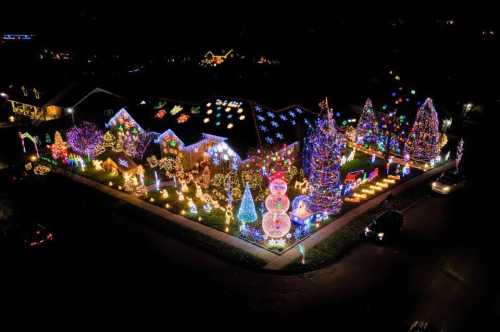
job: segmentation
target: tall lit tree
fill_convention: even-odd
[[[367,98],[360,117],[356,130],[356,143],[364,145],[367,144],[369,145],[376,144],[378,135],[378,123],[376,115],[374,111],[371,99]]]
[[[429,161],[437,157],[440,152],[439,141],[440,143],[439,120],[431,98],[427,98],[417,112],[416,118],[405,145],[405,153],[409,154],[411,158],[422,161]]]
[[[245,187],[244,194],[242,198],[241,204],[237,215],[238,219],[242,222],[247,223],[256,221],[257,215],[254,202],[248,182]]]
[[[312,190],[309,199],[309,207],[313,213],[324,212],[334,214],[338,213],[342,207],[340,170],[341,156],[342,149],[345,147],[345,138],[337,131],[335,122],[330,111],[328,109],[326,118],[318,118],[315,129],[308,139],[311,147],[309,180]]]

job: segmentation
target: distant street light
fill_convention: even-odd
[[[66,113],[71,115],[73,125],[75,124],[74,119],[74,112],[73,108],[67,108],[66,111]]]

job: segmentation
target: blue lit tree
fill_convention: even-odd
[[[248,182],[245,187],[244,194],[242,198],[241,204],[237,215],[238,219],[242,222],[247,223],[253,222],[257,220],[257,215],[254,202]]]
[[[345,138],[337,131],[335,123],[330,111],[327,111],[327,118],[322,118],[318,119],[316,128],[311,135],[308,140],[311,146],[309,182],[312,188],[309,198],[309,207],[313,213],[324,213],[335,214],[339,212],[342,206],[340,170],[341,153],[345,145]]]

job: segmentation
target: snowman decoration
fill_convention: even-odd
[[[287,212],[290,206],[290,202],[286,194],[287,188],[287,184],[282,178],[277,178],[272,180],[269,187],[270,191],[270,195],[267,196],[265,200],[265,204],[267,211],[263,216],[262,225],[264,233],[269,237],[275,239],[282,238],[289,233],[291,226],[291,222]]]

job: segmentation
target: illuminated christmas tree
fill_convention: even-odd
[[[369,145],[376,144],[377,140],[378,132],[378,123],[376,115],[374,111],[372,103],[370,99],[368,98],[365,103],[356,129],[356,143],[363,145],[367,144]]]
[[[54,142],[50,147],[53,159],[61,159],[66,162],[68,155],[68,144],[64,141],[63,140],[61,135],[59,131],[56,131],[54,137]]]
[[[257,215],[254,202],[249,185],[247,184],[246,184],[243,197],[241,203],[237,216],[240,221],[246,223],[253,222],[257,219]]]
[[[340,210],[342,205],[340,172],[341,152],[345,145],[345,138],[337,131],[335,122],[330,111],[327,111],[327,118],[319,118],[314,131],[308,139],[311,145],[310,168],[309,182],[312,189],[309,199],[309,207],[312,213],[324,212],[332,214],[337,214]]]
[[[438,156],[440,152],[439,141],[440,143],[439,122],[437,113],[430,98],[427,98],[423,104],[418,110],[414,124],[410,132],[405,145],[405,153],[407,153],[414,159],[422,161],[428,161],[432,160]]]
[[[105,148],[109,148],[113,149],[114,148],[116,143],[116,139],[114,135],[109,131],[107,131],[104,135],[103,137],[102,144]]]

